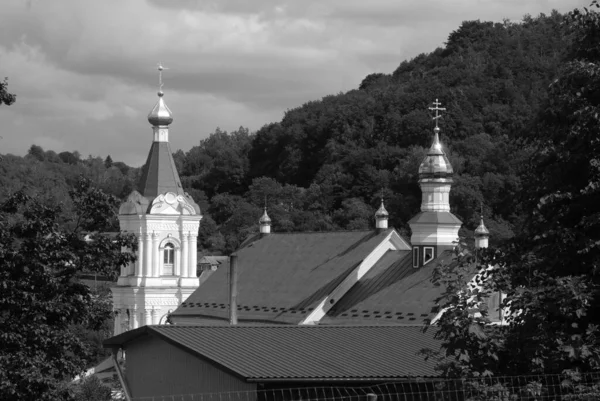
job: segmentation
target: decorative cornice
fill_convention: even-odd
[[[146,231],[181,231],[185,232],[196,231],[199,229],[199,223],[193,224],[188,224],[166,223],[149,223],[146,227]]]

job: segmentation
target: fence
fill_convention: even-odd
[[[548,375],[476,378],[464,379],[442,379],[420,378],[374,385],[357,386],[347,385],[338,385],[315,387],[291,387],[267,388],[254,391],[186,394],[180,394],[135,398],[134,401],[397,401],[573,401],[600,401],[600,372],[572,377],[561,375]]]

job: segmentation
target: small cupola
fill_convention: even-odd
[[[475,244],[475,248],[488,248],[488,240],[490,236],[489,230],[484,225],[483,215],[481,215],[480,223],[478,227],[474,230]]]
[[[260,229],[260,233],[263,234],[269,234],[271,230],[271,220],[267,213],[267,208],[265,205],[263,214],[259,220]]]
[[[385,208],[384,205],[384,201],[385,200],[381,199],[381,204],[375,215],[376,224],[376,228],[379,229],[387,229],[388,227],[388,220],[389,214]]]

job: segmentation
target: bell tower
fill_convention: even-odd
[[[422,193],[421,212],[411,219],[409,223],[412,232],[411,241],[413,249],[413,267],[417,268],[426,264],[435,258],[445,250],[454,248],[454,243],[458,238],[458,232],[462,224],[460,220],[450,212],[449,195],[452,183],[453,169],[443,149],[439,139],[440,128],[438,127],[439,111],[444,111],[446,108],[439,108],[440,104],[437,99],[429,109],[436,112],[433,118],[436,122],[432,144],[419,168],[419,183]]]
[[[200,284],[196,273],[197,255],[196,243],[201,217],[200,208],[188,194],[184,192],[176,168],[169,143],[169,126],[173,120],[172,114],[163,99],[162,82],[162,72],[164,68],[159,64],[159,82],[158,101],[147,117],[153,132],[153,139],[137,190],[134,190],[120,207],[119,216],[120,230],[135,234],[138,240],[137,261],[122,269],[116,286],[112,288],[115,317],[114,335],[145,325],[164,323],[167,314],[177,308]]]

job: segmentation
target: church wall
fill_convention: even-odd
[[[246,382],[232,374],[221,369],[216,366],[157,337],[147,337],[128,344],[126,348],[126,378],[133,398],[159,396],[238,391],[256,391],[256,384]]]

